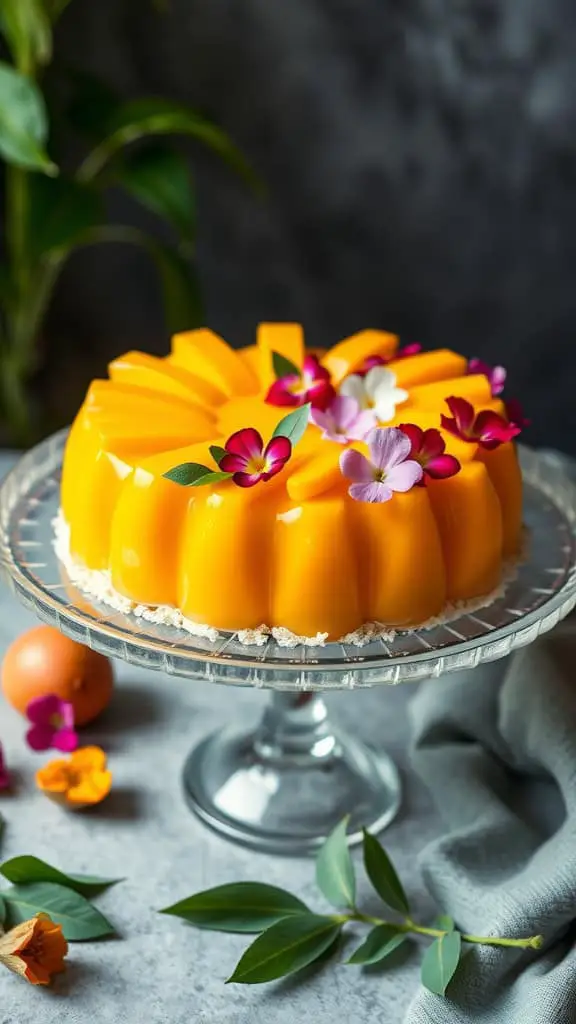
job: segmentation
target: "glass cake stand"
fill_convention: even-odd
[[[71,581],[52,548],[52,521],[58,510],[62,453],[66,435],[64,430],[27,452],[0,486],[0,556],[3,572],[17,597],[41,618],[74,639],[109,656],[171,674],[207,682],[272,688],[273,694],[259,726],[252,733],[224,727],[202,741],[191,753],[184,768],[184,792],[195,813],[207,824],[229,838],[260,850],[292,854],[313,851],[344,813],[350,814],[351,842],[360,840],[362,824],[376,832],[392,821],[400,802],[400,782],[393,762],[382,749],[374,750],[330,722],[322,696],[328,691],[416,681],[474,667],[508,655],[556,625],[576,605],[576,489],[556,458],[524,449],[521,456],[525,486],[525,520],[529,533],[527,557],[502,596],[477,612],[461,613],[443,625],[397,633],[393,639],[375,640],[362,647],[332,643],[322,647],[280,647],[272,638],[262,646],[243,646],[233,633],[221,634],[216,642],[116,611],[81,593]]]

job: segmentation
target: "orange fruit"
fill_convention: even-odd
[[[52,694],[73,704],[75,715],[75,724],[79,726],[86,724],[98,716],[110,702],[113,688],[113,673],[110,659],[70,639],[54,628],[47,626],[39,626],[29,630],[16,639],[9,647],[2,662],[1,673],[2,689],[7,700],[16,710],[25,716],[27,706],[32,699]]]

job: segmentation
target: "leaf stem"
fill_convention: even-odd
[[[420,925],[408,918],[401,923],[380,918],[365,914],[355,908],[349,915],[339,917],[338,921],[356,921],[377,926],[389,926],[401,932],[440,938],[450,933],[445,930]],[[541,934],[523,938],[512,938],[493,936],[479,936],[468,934],[461,934],[462,941],[472,944],[477,944],[494,946],[539,949],[543,941]]]

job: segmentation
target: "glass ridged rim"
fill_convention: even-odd
[[[269,686],[281,689],[330,689],[418,680],[496,660],[529,643],[560,621],[576,605],[576,487],[555,460],[524,447],[520,451],[526,494],[527,518],[537,524],[528,557],[509,593],[530,593],[532,599],[514,604],[508,594],[475,613],[467,613],[443,626],[399,632],[393,641],[375,641],[364,647],[331,643],[322,648],[299,646],[288,650],[269,640],[264,647],[241,647],[232,634],[223,634],[214,642],[116,612],[84,595],[92,614],[55,592],[56,587],[83,597],[74,585],[50,582],[50,573],[61,581],[66,572],[58,562],[45,532],[57,508],[62,453],[68,430],[59,431],[26,453],[0,484],[0,554],[2,569],[18,598],[44,620],[75,639],[107,655],[176,675],[231,684]],[[26,561],[19,545],[34,545],[35,557],[47,558],[45,563]],[[498,624],[504,614],[513,614],[513,620]],[[23,529],[31,540],[22,540]]]

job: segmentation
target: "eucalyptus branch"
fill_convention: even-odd
[[[412,934],[435,938],[445,938],[454,928],[448,928],[444,929],[419,925],[408,917],[399,922],[365,914],[355,909],[348,914],[339,915],[333,919],[341,923],[358,922],[378,926],[384,926],[405,934]],[[513,938],[498,936],[479,936],[466,933],[459,933],[464,943],[494,946],[539,949],[542,945],[543,940],[541,935],[534,935],[529,937]]]

